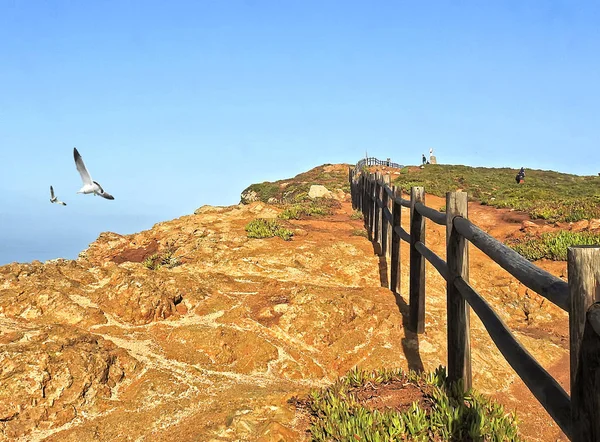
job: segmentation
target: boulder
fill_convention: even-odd
[[[528,220],[524,220],[521,225],[520,231],[536,230],[538,227],[534,222]]]
[[[571,226],[571,231],[578,232],[583,231],[588,229],[589,225],[590,224],[588,220],[581,220],[570,224]]]
[[[589,230],[596,230],[600,229],[600,219],[591,219],[589,222]]]
[[[311,198],[332,198],[333,196],[332,194],[325,186],[321,185],[311,185],[308,195]]]

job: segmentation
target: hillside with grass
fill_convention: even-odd
[[[242,193],[242,202],[258,201],[257,200],[264,202],[275,201],[281,203],[296,203],[305,201],[309,199],[308,195],[311,185],[317,184],[325,186],[329,191],[341,191],[345,193],[350,193],[350,186],[348,176],[349,164],[326,164],[314,168],[306,172],[301,173],[292,178],[279,180],[274,182],[265,182],[253,184],[247,187]],[[247,195],[250,195],[249,201]]]
[[[462,190],[468,192],[470,200],[499,208],[508,208],[526,212],[533,219],[541,219],[553,222],[571,222],[589,219],[600,218],[600,176],[581,176],[542,170],[526,170],[525,183],[517,184],[515,180],[518,169],[474,167],[458,165],[427,165],[422,169],[418,167],[406,167],[400,170],[400,174],[392,182],[404,191],[409,191],[412,186],[424,186],[426,193],[442,197],[449,191]]]
[[[600,218],[600,176],[579,176],[552,171],[536,170],[526,170],[526,177],[523,183],[517,184],[515,178],[518,169],[474,167],[458,165],[427,165],[423,167],[408,166],[401,169],[385,168],[365,168],[364,172],[378,171],[393,176],[393,184],[408,194],[412,186],[424,186],[427,194],[442,197],[449,191],[460,190],[468,192],[470,201],[501,209],[510,209],[525,213],[533,220],[544,222],[549,226],[556,222],[555,230],[524,230],[523,234],[506,239],[506,243],[529,260],[547,259],[557,261],[566,261],[567,248],[576,245],[600,245],[600,222],[596,228],[575,228],[565,223],[576,223]],[[312,198],[308,196],[311,185],[321,185],[334,192],[349,193],[348,164],[324,164],[288,179],[253,184],[242,191],[242,202],[262,201],[277,204],[285,209],[278,217],[283,220],[298,219],[330,215],[339,205],[336,197],[330,199]],[[365,231],[355,231],[358,236]],[[262,232],[257,234],[264,235],[268,233]]]

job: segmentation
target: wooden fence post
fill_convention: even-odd
[[[392,221],[394,220],[386,219],[386,261],[388,265],[389,269],[389,273],[391,277],[391,248],[393,228]],[[390,215],[392,213],[392,209],[390,206],[390,201],[392,201],[392,198],[389,198],[389,194],[386,200],[386,207],[389,211]],[[386,177],[386,182],[389,189],[393,192],[393,188],[391,185],[391,176],[388,174]]]
[[[448,363],[448,377],[450,381],[463,380],[465,392],[472,387],[470,343],[470,310],[468,305],[454,285],[454,280],[459,277],[468,282],[469,278],[469,266],[468,243],[453,227],[454,217],[468,218],[468,197],[466,192],[447,192],[446,197],[447,252],[446,257],[449,276],[447,283],[447,341]]]
[[[391,260],[391,266],[390,289],[395,293],[399,293],[401,286],[401,271],[400,254],[401,240],[399,235],[395,230],[396,225],[401,227],[401,212],[402,206],[394,200],[392,202],[392,224],[391,229],[392,229]],[[394,197],[398,197],[398,192],[395,186],[393,190]]]
[[[379,208],[378,206],[379,192],[378,176],[377,172],[374,176],[374,182],[373,187],[374,185],[373,206],[374,213],[373,228],[373,239],[375,243],[378,243],[379,233]]]
[[[352,206],[353,209],[356,209],[356,193],[353,176],[353,170],[350,166],[348,169],[348,178],[350,186]]]
[[[410,274],[409,287],[409,320],[410,328],[417,333],[423,333],[425,326],[425,260],[415,247],[416,242],[420,241],[425,243],[425,219],[415,209],[415,204],[418,202],[425,204],[425,193],[423,187],[411,187],[410,230],[410,266],[409,270]]]
[[[375,173],[370,174],[370,178],[371,182],[370,187],[370,195],[371,199],[370,203],[371,217],[371,225],[370,236],[371,234],[370,240],[374,240],[375,229],[376,199],[376,190]]]
[[[370,202],[369,195],[369,182],[367,174],[363,174],[363,216],[365,224],[365,228],[369,234],[370,219],[369,200]]]
[[[379,255],[382,256],[383,244],[383,224],[384,226],[383,219],[383,206],[382,204],[384,191],[383,186],[383,181],[381,173],[378,173],[378,180],[377,178],[378,186],[378,191],[377,198],[378,202],[377,206],[378,212],[378,232],[377,241],[379,245]]]
[[[600,304],[593,304],[600,301],[600,247],[594,246],[578,246],[568,248],[567,256],[568,260],[568,279],[570,295],[569,329],[570,333],[571,412],[573,435],[572,441],[579,442],[600,440]]]
[[[385,209],[388,205],[388,194],[385,188],[388,184],[384,176],[382,176],[382,188],[381,199],[382,203],[381,210],[381,256],[385,258],[388,252],[388,221],[385,215]]]
[[[364,173],[361,173],[358,181],[359,185],[359,208],[364,217]]]

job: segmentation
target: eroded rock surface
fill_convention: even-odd
[[[397,299],[387,288],[386,262],[374,254],[370,241],[356,234],[363,222],[350,217],[353,211],[346,201],[334,216],[286,222],[295,233],[293,240],[246,238],[245,225],[255,217],[274,218],[280,209],[257,201],[248,205],[199,208],[195,214],[155,225],[152,229],[132,235],[105,233],[75,260],[0,266],[0,440],[44,441],[166,441],[305,440],[305,424],[286,400],[327,384],[357,365],[364,368],[398,367],[430,370],[445,362],[445,288],[443,279],[427,266],[427,333],[419,337],[406,330],[408,267],[403,265],[401,294]],[[472,252],[471,279],[544,366],[550,367],[567,354],[567,345],[551,325],[566,319],[564,315],[532,294],[490,262]],[[515,400],[514,388],[520,382],[474,317],[472,327],[474,383],[482,392],[503,394],[503,402],[528,418],[539,416],[539,425],[549,425],[530,398]],[[516,223],[500,233],[498,218],[491,215],[494,208],[470,208],[470,215],[491,233],[503,236],[521,227]],[[442,226],[428,226],[427,245],[444,257],[445,234]],[[528,440],[536,440],[539,428],[534,420]],[[408,262],[408,248],[400,250],[404,264]]]

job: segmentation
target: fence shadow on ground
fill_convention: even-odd
[[[395,298],[395,302],[402,317],[402,324],[404,332],[404,337],[401,341],[402,348],[408,364],[409,369],[420,373],[425,370],[420,356],[418,334],[410,330],[409,319],[409,306],[400,293],[392,291]],[[381,287],[390,288],[389,282],[390,276],[388,273],[388,263],[386,257],[382,255],[382,251],[380,245],[375,241],[371,240],[374,252],[379,258],[379,274]]]

